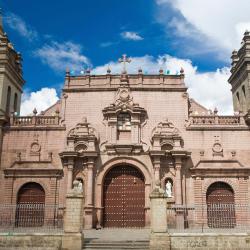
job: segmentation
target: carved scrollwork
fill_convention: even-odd
[[[95,151],[95,143],[98,139],[99,141],[99,136],[96,130],[88,123],[86,118],[84,117],[83,117],[81,122],[79,123],[73,128],[68,132],[67,140],[68,144],[68,150],[73,151],[77,151],[75,152],[81,153],[88,150]]]
[[[161,150],[171,150],[174,148],[183,146],[182,145],[182,139],[180,135],[180,131],[174,125],[174,124],[166,119],[167,120],[158,123],[156,127],[152,130],[151,139],[152,137],[151,142],[153,146],[154,149]]]

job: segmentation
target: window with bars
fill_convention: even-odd
[[[117,130],[120,131],[131,131],[131,117],[129,113],[122,112],[124,113],[120,113],[117,118]]]

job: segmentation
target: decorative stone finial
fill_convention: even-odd
[[[65,75],[68,76],[70,76],[70,69],[67,67],[65,71]]]
[[[218,114],[218,110],[216,106],[214,110],[214,115],[217,115]]]
[[[160,68],[159,73],[159,74],[163,74],[163,72],[164,72],[162,68]]]
[[[143,72],[142,68],[140,67],[138,70],[138,74],[142,74]]]
[[[90,75],[91,70],[90,69],[89,67],[88,69],[86,69],[85,73],[86,75]]]
[[[244,36],[249,36],[250,34],[250,33],[247,29],[244,33]]]
[[[184,75],[184,70],[181,66],[180,73],[182,75]]]
[[[237,55],[237,53],[238,53],[236,49],[235,48],[232,52],[232,55]]]
[[[35,117],[37,114],[38,113],[36,108],[34,108],[33,113]]]
[[[107,69],[107,74],[110,74],[111,72],[111,70],[109,66]]]

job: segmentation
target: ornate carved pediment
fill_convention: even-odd
[[[68,151],[75,151],[81,153],[84,151],[96,151],[95,144],[98,139],[98,134],[96,130],[88,123],[86,118],[84,117],[81,122],[76,125],[75,127],[70,130],[67,137],[68,147]]]
[[[118,89],[114,103],[111,104],[107,107],[103,109],[103,113],[106,118],[108,115],[112,116],[112,114],[115,115],[120,112],[128,112],[132,114],[139,114],[140,116],[144,116],[146,113],[145,109],[138,106],[140,105],[136,103],[134,103],[133,98],[131,95],[129,87],[125,87],[123,86]]]
[[[174,125],[174,124],[166,119],[167,120],[158,123],[156,127],[152,130],[152,134],[151,138],[152,138],[151,142],[154,150],[170,150],[176,148],[180,148],[182,143],[182,141],[179,130]]]

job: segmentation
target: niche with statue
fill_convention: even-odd
[[[173,203],[174,201],[174,184],[172,178],[167,177],[164,181],[164,185],[163,189],[164,188],[167,199],[167,202]]]

